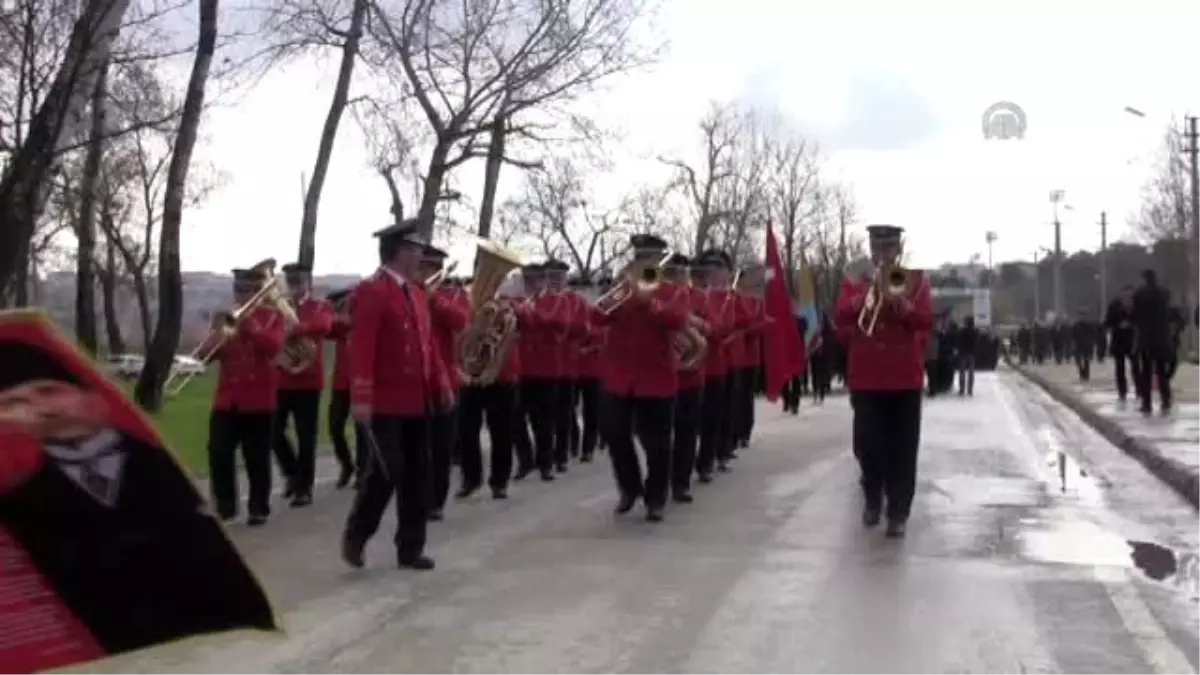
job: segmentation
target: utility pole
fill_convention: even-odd
[[[1189,116],[1186,121],[1187,125],[1188,150],[1190,158],[1191,204],[1189,229],[1188,264],[1189,278],[1187,283],[1184,313],[1187,320],[1187,345],[1189,353],[1197,350],[1197,330],[1193,320],[1199,293],[1197,288],[1198,262],[1197,258],[1200,254],[1200,135],[1197,128],[1198,121],[1196,116]]]
[[[1099,283],[1100,301],[1099,306],[1100,318],[1103,319],[1103,314],[1108,302],[1107,279],[1107,225],[1106,212],[1102,211],[1100,217],[1100,250],[1098,258],[1099,268]]]
[[[1058,207],[1064,196],[1064,191],[1056,190],[1051,193],[1050,199],[1054,206],[1054,224],[1053,299],[1054,312],[1056,321],[1063,321],[1062,271],[1061,230]]]
[[[1040,252],[1036,249],[1033,254],[1034,276],[1034,322],[1041,321],[1041,315],[1040,270],[1038,257]]]

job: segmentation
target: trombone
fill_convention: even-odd
[[[876,267],[871,283],[859,314],[857,323],[860,330],[869,337],[874,334],[883,305],[885,297],[901,297],[908,293],[908,272],[893,260],[882,263]]]
[[[598,297],[595,302],[597,309],[607,315],[613,312],[631,298],[638,292],[648,292],[656,289],[661,281],[661,269],[676,252],[670,248],[661,258],[654,261],[635,259],[628,264],[620,275],[622,279],[609,290]]]
[[[250,269],[263,273],[267,278],[260,288],[247,301],[228,312],[221,312],[214,316],[212,330],[189,356],[207,366],[210,362],[236,333],[243,321],[273,293],[277,292],[279,279],[274,273],[275,259],[266,259]],[[180,377],[178,369],[173,367],[164,385],[164,393],[170,398],[177,396],[195,376],[198,371],[192,370]],[[176,386],[170,386],[178,379]]]
[[[435,291],[455,269],[458,263],[457,261],[452,261],[451,263],[431,275],[425,280],[423,284],[427,293],[431,293]]]

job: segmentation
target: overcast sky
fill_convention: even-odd
[[[853,184],[866,221],[906,226],[913,264],[931,265],[986,253],[985,232],[998,231],[994,261],[1030,257],[1036,247],[1053,244],[1049,191],[1062,188],[1074,210],[1062,214],[1065,249],[1097,248],[1099,211],[1108,210],[1111,240],[1124,235],[1163,127],[1171,115],[1200,110],[1200,84],[1187,37],[1200,20],[1200,2],[1150,2],[1099,4],[1069,1],[869,2],[850,0],[671,0],[660,26],[672,47],[659,67],[613,84],[604,98],[605,121],[628,131],[609,193],[646,174],[647,158],[659,153],[686,153],[696,148],[695,125],[711,100],[738,98],[780,109],[824,147],[832,170]],[[225,170],[229,182],[200,209],[185,214],[184,268],[223,271],[269,256],[286,261],[296,250],[301,199],[301,173],[310,170],[332,83],[333,62],[299,64],[273,73],[235,104],[217,108],[204,120],[204,156]],[[383,182],[370,170],[362,137],[348,116],[343,122],[321,208],[316,272],[365,273],[375,266],[375,246],[368,234],[387,222],[388,197]],[[985,142],[981,128],[984,111],[998,101],[1014,101],[1028,114],[1028,131],[1024,141]],[[1127,105],[1147,112],[1144,120],[1122,112]],[[466,188],[479,183],[473,170],[462,178]],[[474,247],[463,243],[452,248],[455,256]],[[502,191],[518,182],[510,171]]]

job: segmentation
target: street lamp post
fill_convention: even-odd
[[[989,275],[993,274],[993,244],[998,238],[998,234],[994,231],[988,231],[985,236],[988,249],[988,267]]]
[[[1062,266],[1061,229],[1061,222],[1059,216],[1059,205],[1063,200],[1066,193],[1062,190],[1053,190],[1049,196],[1054,209],[1054,266],[1053,270],[1054,278],[1054,291],[1053,303],[1056,320],[1062,320],[1063,312],[1063,289]],[[1064,204],[1062,209],[1070,211],[1074,209],[1070,205]]]

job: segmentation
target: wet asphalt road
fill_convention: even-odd
[[[1155,583],[1130,566],[1128,539],[1144,539],[1195,552],[1196,514],[1143,470],[1016,374],[980,374],[975,397],[926,400],[918,500],[907,540],[891,541],[860,526],[856,468],[849,451],[850,409],[844,396],[788,417],[762,403],[752,449],[744,451],[733,472],[696,489],[696,504],[672,508],[660,525],[610,513],[615,498],[606,455],[549,485],[527,481],[515,485],[507,503],[480,496],[450,506],[446,522],[432,525],[430,550],[439,568],[424,574],[394,568],[389,521],[368,550],[368,569],[352,573],[339,562],[337,542],[349,495],[327,492],[305,512],[282,509],[264,530],[233,527],[233,535],[272,595],[288,629],[284,636],[241,633],[179,643],[98,664],[105,671],[303,672],[1196,672],[1198,620],[1196,600],[1170,579]]]

